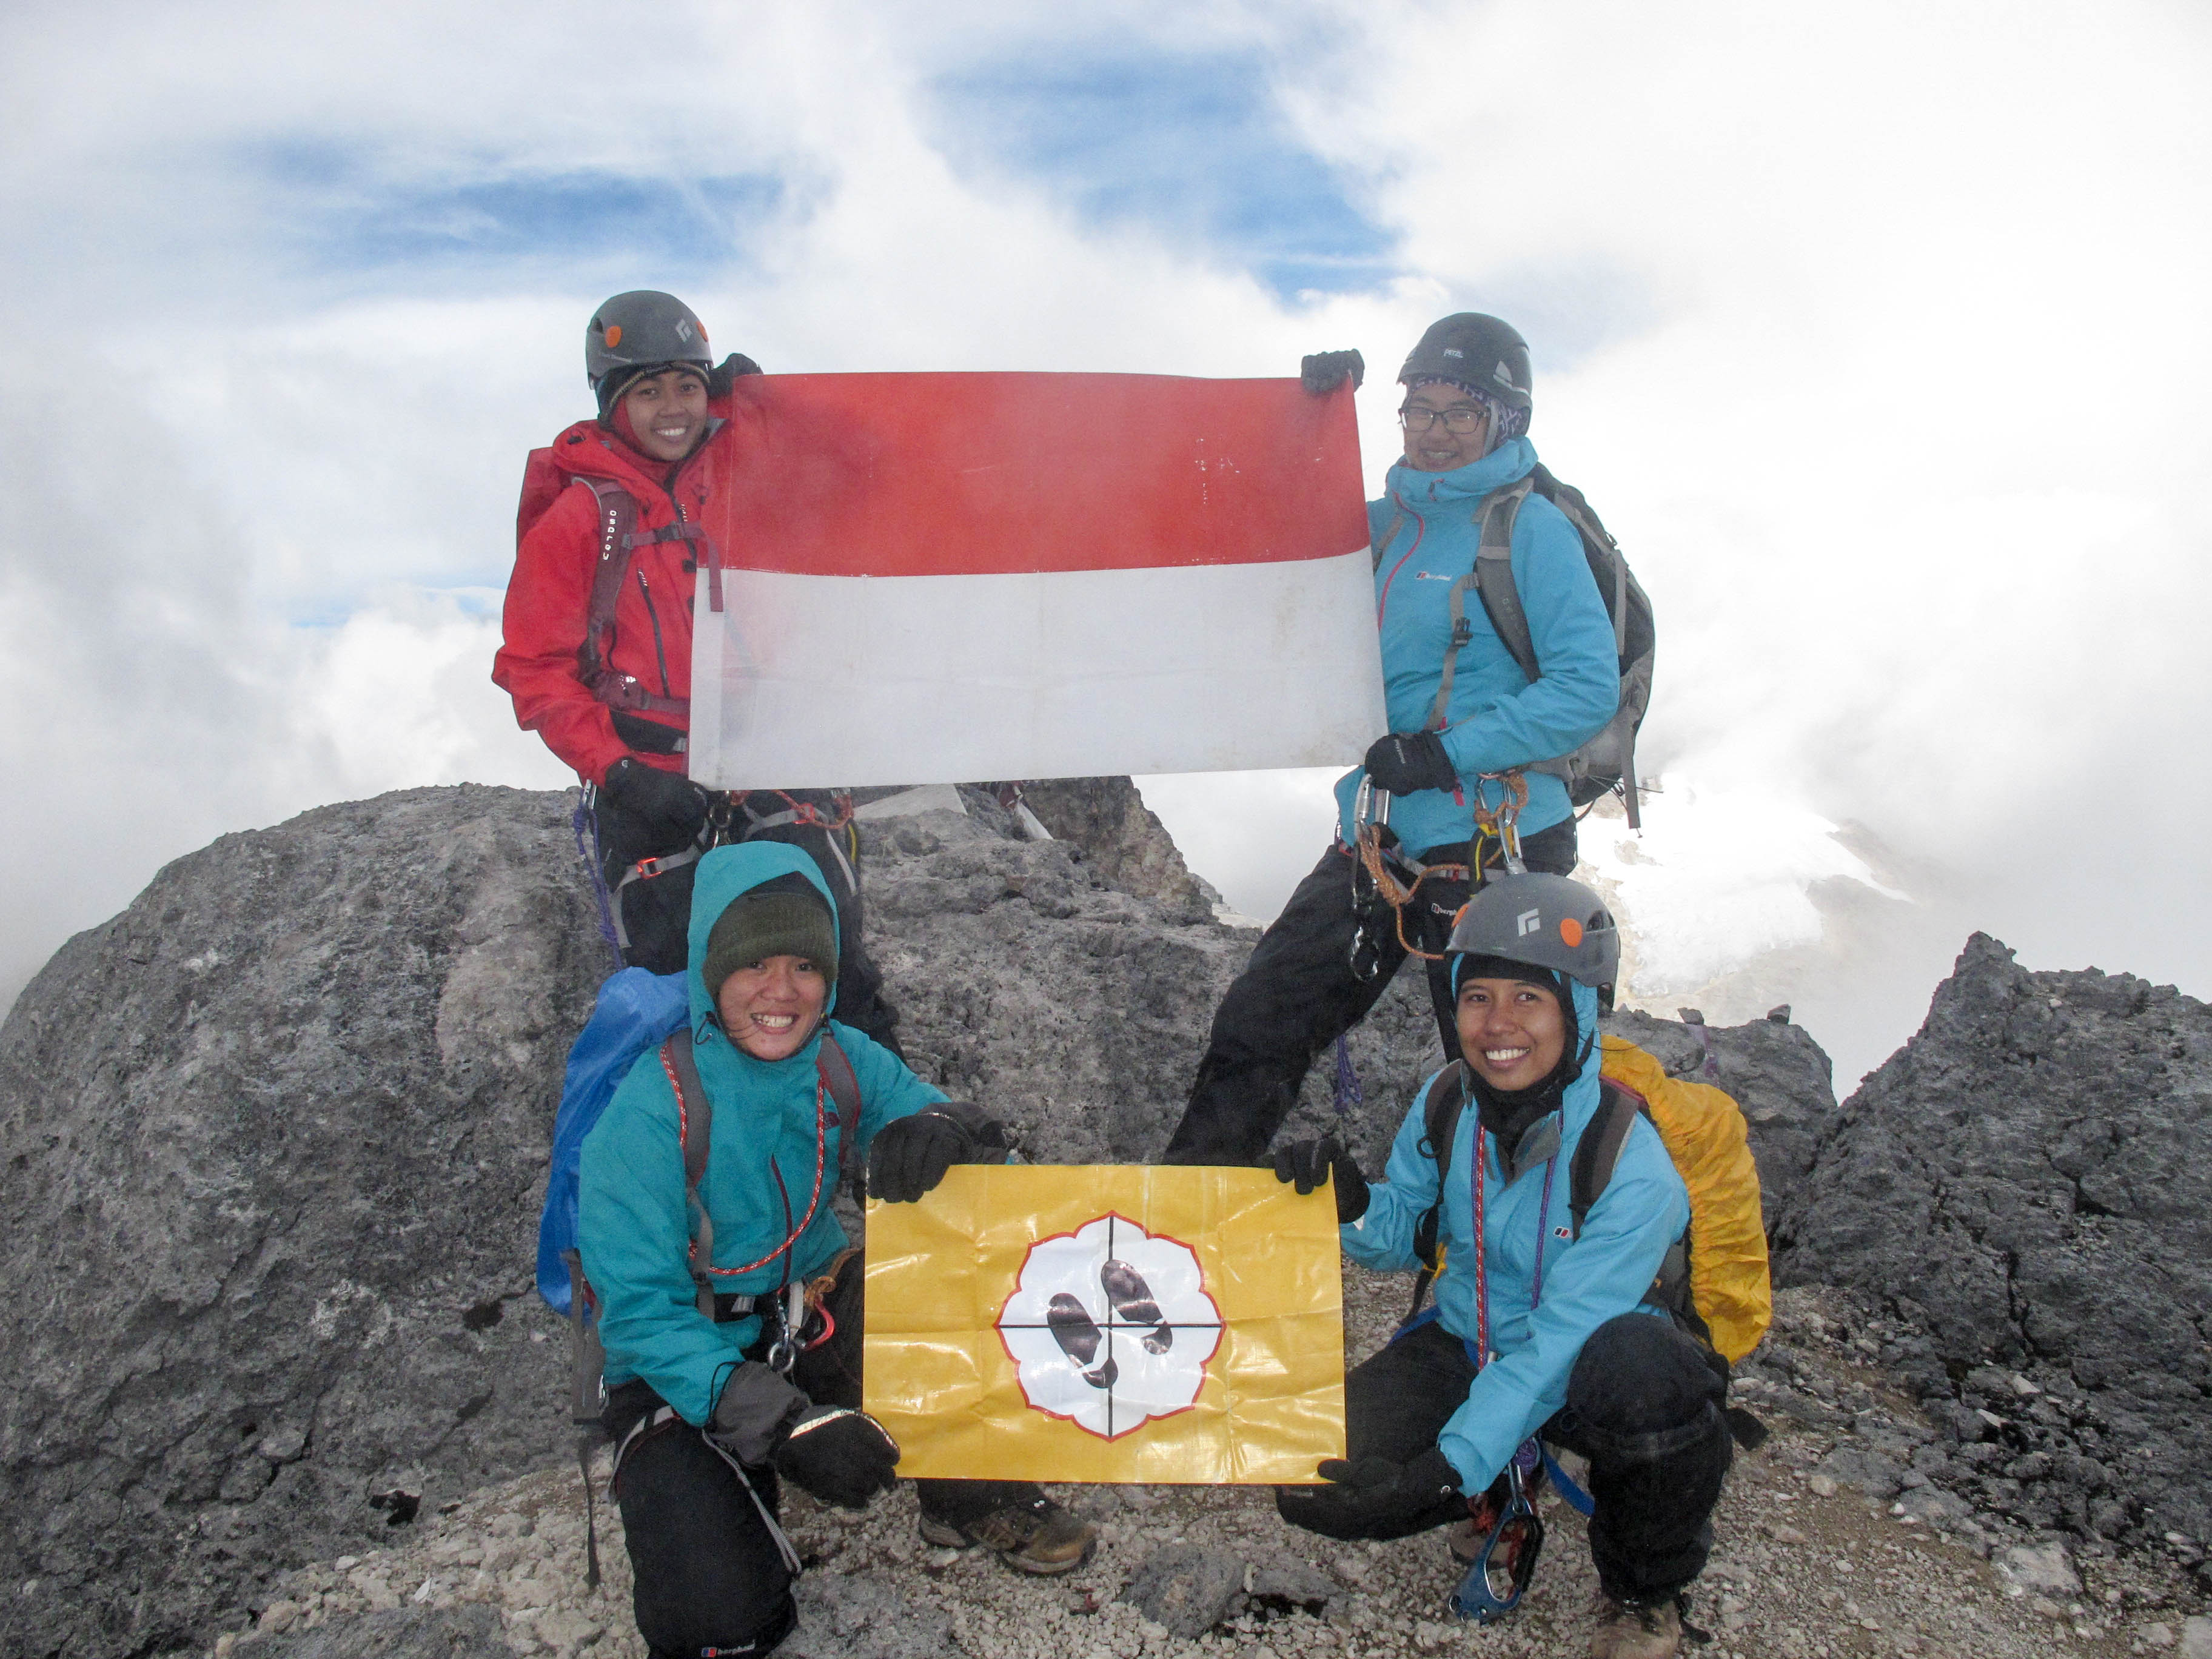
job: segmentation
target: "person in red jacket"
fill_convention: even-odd
[[[848,799],[829,791],[710,793],[686,776],[693,593],[709,501],[738,466],[733,429],[715,411],[736,375],[761,371],[737,355],[715,367],[703,325],[679,299],[643,289],[612,296],[594,313],[586,333],[586,374],[599,404],[597,418],[576,422],[529,459],[518,523],[518,550],[491,678],[513,697],[517,718],[582,779],[623,960],[659,974],[684,971],[694,864],[713,845],[764,837],[794,843],[811,854],[837,898],[845,951],[837,988],[839,1016],[896,1053],[895,1012],[880,994],[880,978],[860,946],[861,907]]]

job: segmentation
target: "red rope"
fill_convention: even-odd
[[[818,1207],[826,1160],[827,1117],[824,1085],[817,1072],[816,1098],[817,1131],[817,1163],[811,1195],[805,1215],[781,1243],[759,1260],[741,1267],[724,1269],[708,1263],[706,1272],[720,1276],[735,1276],[755,1271],[784,1254],[805,1231]],[[688,1134],[688,1115],[684,1104],[683,1091],[678,1082],[673,1068],[664,1052],[661,1060],[679,1109],[679,1151]],[[690,1255],[696,1265],[696,1239],[691,1241]],[[703,1207],[706,1201],[702,1194],[700,1201]]]

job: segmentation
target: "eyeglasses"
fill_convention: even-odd
[[[1408,433],[1417,434],[1427,432],[1437,422],[1441,421],[1449,433],[1463,435],[1478,430],[1488,419],[1488,411],[1480,408],[1461,405],[1438,410],[1407,404],[1397,411],[1399,419]]]

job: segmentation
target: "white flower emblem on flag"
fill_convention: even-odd
[[[1069,1234],[1058,1234],[1031,1245],[995,1324],[1029,1407],[1111,1440],[1189,1407],[1196,1399],[1223,1332],[1221,1311],[1206,1289],[1198,1258],[1188,1246],[1109,1212]]]

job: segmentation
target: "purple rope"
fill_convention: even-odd
[[[617,969],[624,966],[613,921],[610,894],[602,872],[596,819],[586,805],[584,793],[580,791],[570,821],[578,852],[586,868],[596,902],[600,934],[615,957]],[[588,822],[591,832],[591,845],[586,846],[586,828]]]
[[[1349,1053],[1347,1038],[1340,1035],[1334,1045],[1335,1068],[1333,1084],[1333,1098],[1335,1109],[1340,1116],[1349,1116],[1353,1108],[1364,1108],[1364,1094]]]

